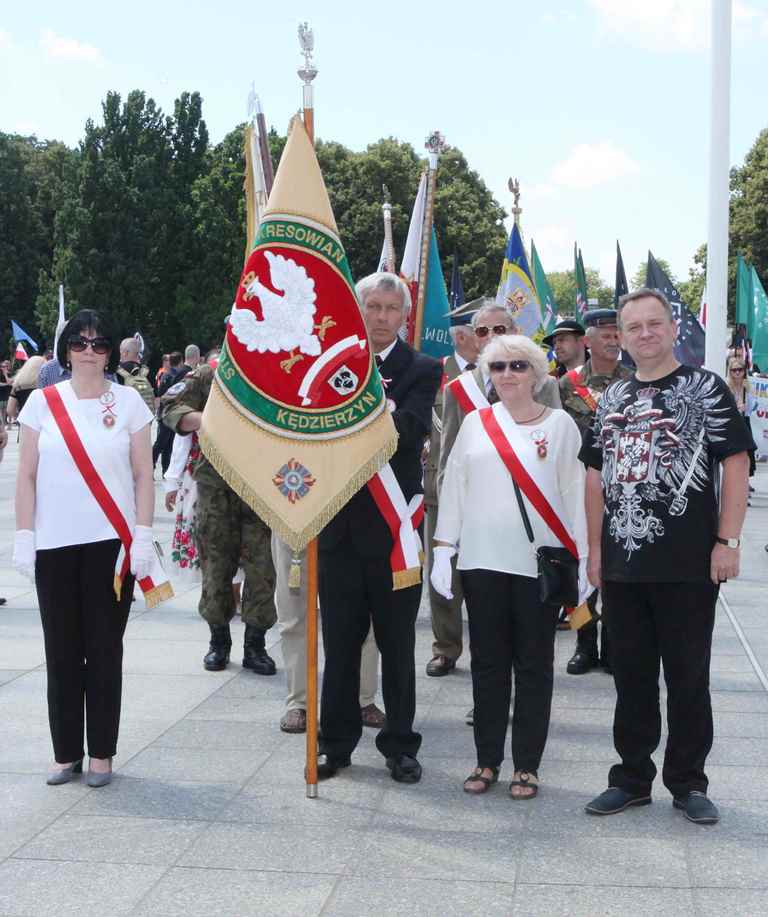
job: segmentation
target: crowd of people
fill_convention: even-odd
[[[463,653],[463,608],[468,620],[476,759],[462,785],[465,793],[485,794],[500,777],[511,710],[512,800],[536,798],[553,702],[555,632],[563,618],[581,622],[567,672],[578,676],[602,666],[615,680],[614,742],[618,759],[608,774],[608,787],[585,807],[591,815],[608,815],[649,803],[656,770],[651,757],[662,737],[658,684],[662,661],[667,688],[668,735],[662,778],[676,806],[694,823],[713,824],[720,816],[709,796],[705,765],[713,735],[708,669],[719,585],[738,574],[740,539],[753,454],[745,360],[731,356],[726,381],[706,370],[680,365],[673,355],[677,329],[665,295],[644,287],[622,298],[617,309],[593,309],[578,321],[563,321],[540,345],[518,333],[513,311],[487,298],[451,314],[454,354],[440,362],[416,351],[399,337],[412,304],[407,286],[393,274],[377,273],[358,282],[357,292],[399,440],[390,465],[406,501],[424,490],[426,564],[434,644],[426,675],[449,677]],[[279,728],[293,734],[306,730],[305,622],[306,580],[303,559],[277,537],[206,459],[197,440],[219,353],[202,358],[197,345],[166,355],[152,380],[133,337],[118,341],[103,315],[83,309],[62,330],[54,360],[26,365],[9,383],[22,433],[13,565],[36,581],[45,640],[49,714],[55,759],[47,782],[64,783],[81,769],[87,746],[90,786],[109,783],[120,718],[122,641],[134,588],[159,589],[153,536],[153,468],[159,458],[166,482],[165,507],[175,515],[172,563],[202,580],[199,612],[210,628],[203,668],[219,671],[231,663],[233,618],[238,611],[245,626],[242,665],[258,675],[274,675],[276,667],[266,648],[266,631],[278,623],[289,690]],[[423,584],[394,585],[391,566],[392,534],[368,488],[361,488],[319,535],[319,600],[325,661],[321,695],[318,776],[326,780],[350,764],[365,725],[377,728],[376,744],[394,781],[419,782],[421,735],[416,729],[415,626]],[[375,705],[379,660],[384,711]],[[153,414],[158,420],[155,444],[149,442]]]

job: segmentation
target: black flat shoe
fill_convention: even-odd
[[[640,795],[634,794],[617,787],[610,787],[585,806],[586,814],[602,816],[620,813],[633,806],[642,806],[652,804],[652,799],[650,795]]]
[[[568,674],[575,675],[587,674],[592,669],[598,667],[598,660],[578,649],[577,650],[567,664],[566,670]]]
[[[702,791],[692,791],[685,796],[673,798],[673,807],[683,811],[686,818],[690,821],[697,824],[716,824],[719,820],[719,813],[717,808]]]
[[[342,760],[332,758],[326,754],[319,754],[317,760],[317,774],[318,780],[323,780],[332,778],[341,769],[349,766],[351,763],[350,759]]]
[[[403,783],[416,783],[420,781],[422,774],[422,767],[416,758],[406,754],[402,753],[394,757],[386,758],[386,766],[390,771],[393,780]]]

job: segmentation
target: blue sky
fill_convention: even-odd
[[[420,4],[399,0],[373,5],[343,0],[333,3],[226,3],[134,0],[130,5],[76,0],[67,4],[39,0],[34,4],[4,4],[0,11],[0,129],[77,143],[87,117],[100,118],[100,103],[108,90],[143,89],[168,111],[182,89],[201,91],[205,116],[214,142],[245,117],[247,91],[253,79],[270,123],[282,132],[300,103],[298,23],[307,17],[314,28],[319,75],[316,81],[317,135],[359,149],[382,136],[394,136],[422,148],[427,131],[438,129],[463,152],[506,209],[511,205],[506,178],[516,176],[521,181],[524,236],[534,239],[546,271],[571,268],[573,242],[577,238],[587,264],[600,269],[605,281],[613,281],[615,239],[620,238],[628,272],[634,272],[649,247],[684,280],[696,248],[706,238],[709,80],[709,0],[589,0],[454,4]],[[734,6],[731,162],[738,165],[768,119],[765,91],[768,54],[768,0],[739,0]]]

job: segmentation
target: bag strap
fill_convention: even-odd
[[[520,513],[527,536],[530,543],[533,544],[535,540],[531,524],[520,489],[515,478],[511,475],[515,493]]]
[[[529,474],[516,454],[512,445],[498,423],[491,406],[477,412],[488,435],[512,477],[514,485],[523,492],[540,516],[567,550],[578,559],[578,551],[577,546],[546,498]],[[522,499],[518,495],[518,502],[522,506]]]

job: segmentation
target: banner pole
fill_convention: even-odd
[[[421,341],[423,329],[424,310],[429,266],[429,258],[434,208],[434,198],[436,187],[436,179],[439,156],[447,147],[440,131],[434,131],[427,138],[425,146],[429,153],[428,160],[429,164],[427,177],[426,194],[421,242],[421,254],[419,268],[419,279],[417,297],[415,308],[414,329],[412,345],[418,352],[421,348]]]
[[[305,560],[307,581],[306,630],[306,664],[307,686],[306,756],[305,777],[307,799],[313,799],[318,797],[317,759],[318,755],[318,548],[317,538],[313,538],[307,545]],[[314,42],[313,32],[305,21],[298,28],[299,39],[305,64],[297,71],[303,81],[302,94],[303,121],[310,140],[314,145],[314,109],[312,81],[318,72],[312,61]]]

